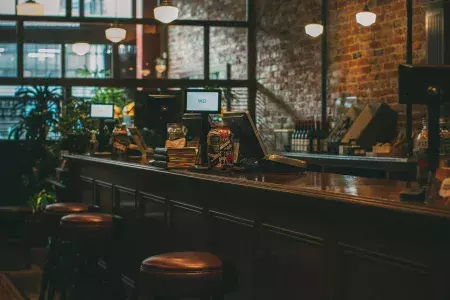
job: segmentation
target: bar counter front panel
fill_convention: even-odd
[[[404,203],[399,200],[399,194],[406,186],[406,182],[323,173],[289,174],[259,173],[215,174],[194,173],[180,170],[162,170],[146,165],[78,155],[66,155],[70,173],[69,187],[74,200],[97,204],[105,211],[123,216],[125,227],[121,242],[122,264],[125,281],[132,287],[142,259],[155,254],[174,251],[210,251],[233,262],[237,267],[240,282],[237,290],[225,299],[343,299],[347,300],[374,299],[449,299],[450,211],[446,203]]]

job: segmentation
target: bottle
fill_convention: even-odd
[[[417,159],[418,164],[417,171],[417,178],[420,184],[426,184],[428,181],[428,175],[429,165],[427,152],[428,150],[428,129],[427,125],[428,121],[424,118],[422,121],[422,128],[414,141],[414,145],[413,152]]]
[[[327,135],[325,129],[325,124],[322,122],[319,123],[320,127],[318,135],[318,142],[319,140],[318,151],[320,153],[326,153],[328,152],[327,148]]]
[[[295,124],[295,129],[291,137],[291,150],[292,152],[296,152],[296,142],[299,130],[299,124],[297,121]]]
[[[444,118],[440,118],[440,155],[450,155],[450,129],[448,126],[448,124]]]
[[[307,136],[307,145],[306,149],[305,149],[307,153],[313,153],[313,149],[314,137],[315,134],[314,129],[314,121],[310,121],[308,126],[309,130]]]
[[[320,135],[319,123],[318,121],[314,121],[313,137],[312,142],[312,153],[319,153]]]
[[[309,134],[310,130],[308,121],[306,121],[305,124],[305,130],[303,134],[302,145],[302,152],[304,153],[308,152],[309,144]]]

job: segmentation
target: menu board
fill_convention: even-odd
[[[90,113],[91,118],[96,118],[113,119],[114,117],[114,105],[112,104],[91,104],[91,108]]]
[[[187,91],[186,95],[186,99],[185,108],[186,112],[201,112],[216,113],[220,112],[220,108],[221,100],[220,102],[221,93],[218,91]]]

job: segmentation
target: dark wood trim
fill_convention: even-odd
[[[119,49],[119,43],[111,43],[112,51],[111,59],[112,69],[112,78],[115,79],[120,79],[120,68]]]
[[[328,61],[327,57],[328,49],[327,33],[328,7],[327,0],[322,0],[322,17],[323,33],[321,39],[321,120],[324,127],[327,120],[327,89]]]
[[[406,3],[407,24],[406,41],[406,64],[413,64],[413,50],[412,46],[413,40],[413,0],[407,0]],[[406,155],[408,156],[412,155],[413,146],[412,135],[412,104],[407,102],[405,111],[406,117]]]
[[[210,77],[210,29],[209,25],[204,27],[203,50],[204,54],[203,58],[204,68],[204,79],[209,81]]]
[[[16,23],[17,37],[17,67],[17,79],[15,80],[22,80],[24,77],[24,62],[23,58],[24,54],[24,25],[23,21],[19,21]]]
[[[69,18],[73,17],[72,16],[72,0],[65,0],[66,6],[66,16]]]
[[[102,79],[80,78],[27,78],[21,79],[5,77],[0,77],[0,81],[4,85],[44,85],[46,84],[60,86],[81,86],[114,87],[135,88],[133,87],[154,88],[165,88],[188,87],[208,86],[241,87],[248,87],[248,80],[199,80],[177,79]]]
[[[0,15],[0,20],[5,21],[25,21],[48,22],[64,22],[87,23],[112,23],[117,22],[120,24],[125,24],[136,25],[140,24],[145,25],[161,25],[161,23],[152,18],[133,19],[131,18],[115,18],[109,17],[105,18],[93,17],[85,17],[81,15],[84,14],[84,8],[82,11],[82,6],[80,2],[80,16],[74,16],[70,17],[62,16],[28,16],[6,15]],[[238,27],[245,28],[249,26],[248,21],[232,21],[210,20],[175,20],[169,25],[190,26],[202,26],[225,27]]]
[[[252,118],[256,122],[256,108],[257,86],[257,76],[256,72],[257,66],[257,34],[256,13],[255,0],[247,0],[248,27],[247,35],[247,56],[248,70],[247,74],[249,83],[248,88],[248,110]]]
[[[85,0],[79,0],[79,19],[84,20],[85,18],[84,19],[85,11]],[[74,17],[70,18],[70,19],[74,19],[72,18]],[[108,23],[112,23],[114,22],[110,22]]]

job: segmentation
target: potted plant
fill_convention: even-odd
[[[12,129],[9,135],[9,139],[24,140],[24,144],[27,149],[27,154],[23,159],[22,181],[28,195],[34,195],[43,188],[45,179],[54,172],[57,162],[57,149],[55,140],[58,136],[56,131],[56,127],[58,123],[58,110],[61,97],[57,89],[46,85],[42,86],[21,87],[15,94],[15,103],[13,107],[14,111],[19,114],[19,122]],[[53,140],[50,139],[50,134],[53,134]]]

